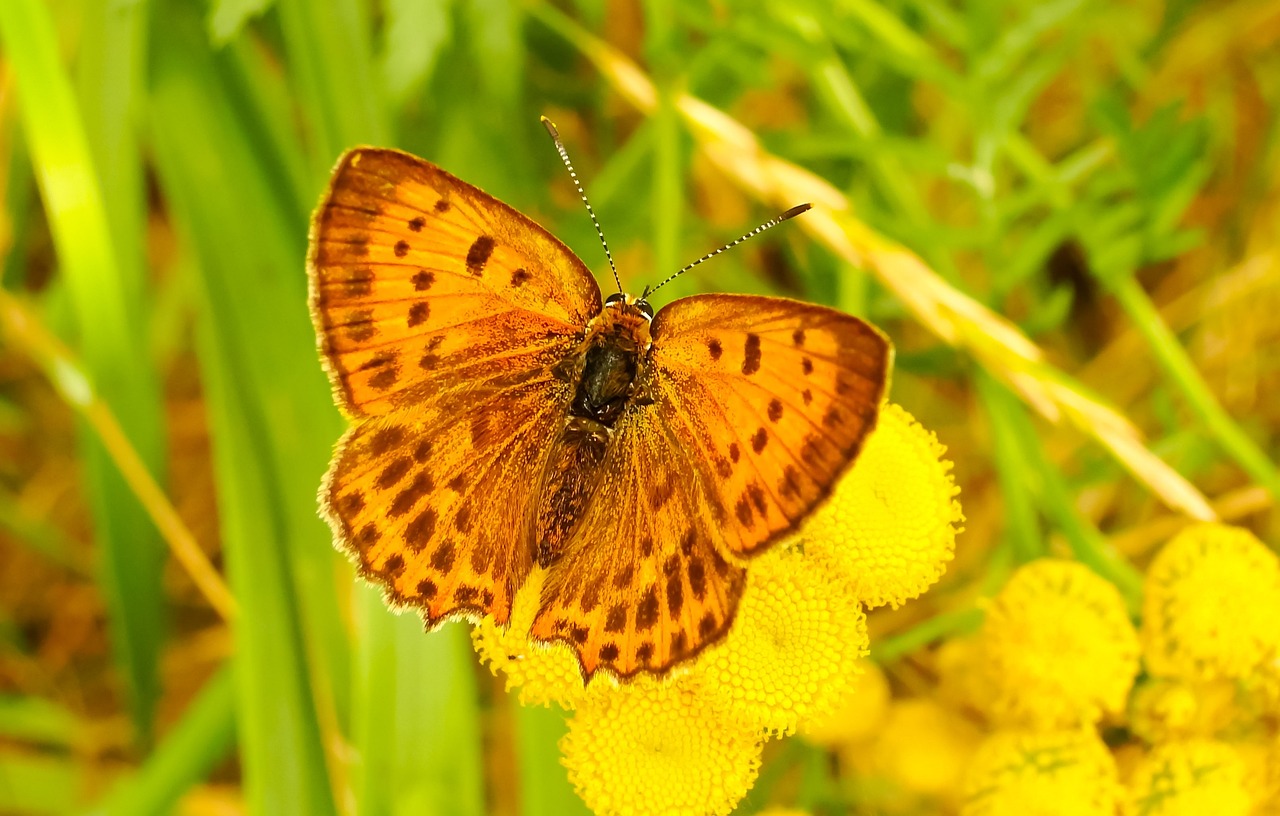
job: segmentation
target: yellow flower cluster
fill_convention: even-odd
[[[803,718],[819,718],[831,713],[855,683],[861,657],[867,653],[868,640],[865,613],[852,594],[833,591],[823,572],[814,568],[802,552],[787,548],[778,548],[753,562],[748,573],[748,584],[733,629],[722,645],[710,651],[697,667],[711,696],[736,718],[766,732],[791,733]]]
[[[1129,796],[1125,810],[1126,816],[1244,816],[1250,812],[1252,801],[1245,785],[1245,769],[1240,757],[1230,745],[1209,741],[1189,741],[1164,745],[1156,748],[1137,765],[1129,785]]]
[[[762,738],[758,729],[710,711],[696,676],[687,675],[672,682],[643,678],[615,689],[593,691],[585,697],[569,722],[569,729],[560,746],[570,779],[593,813],[623,816],[725,813],[751,788],[759,766]]]
[[[1199,524],[1182,531],[1164,547],[1149,569],[1146,580],[1142,636],[1144,657],[1149,671],[1158,676],[1208,681],[1220,677],[1238,679],[1259,672],[1265,664],[1274,662],[1280,654],[1280,559],[1246,530],[1218,524]]]
[[[966,777],[962,816],[1030,816],[1060,814],[1079,816],[1115,816],[1121,792],[1116,764],[1103,742],[1091,728],[1042,732],[1012,731],[997,732],[985,740],[974,756]]]
[[[573,711],[561,748],[570,779],[588,806],[598,814],[728,814],[753,784],[764,740],[804,728],[818,739],[870,733],[884,713],[889,688],[880,670],[866,667],[868,636],[864,605],[900,604],[935,583],[952,555],[957,527],[962,519],[944,448],[903,410],[888,404],[856,464],[825,505],[791,542],[783,542],[749,564],[747,585],[728,635],[693,663],[662,678],[643,676],[623,684],[601,675],[584,689],[575,656],[565,646],[546,647],[531,643],[528,635],[544,575],[535,575],[518,594],[509,626],[499,627],[485,619],[472,633],[480,658],[505,674],[508,689],[517,691],[523,704],[557,704]],[[908,726],[902,732],[904,752],[913,749]]]
[[[545,705],[556,704],[565,709],[572,709],[585,691],[579,663],[572,651],[562,643],[546,644],[530,639],[529,634],[538,606],[546,571],[536,570],[517,594],[513,604],[511,619],[505,627],[496,626],[491,616],[486,616],[472,631],[473,646],[483,662],[489,664],[495,674],[500,670],[505,674],[507,691],[517,690],[522,705]],[[593,686],[609,680],[602,676],[593,680]]]
[[[986,699],[986,711],[995,722],[1046,729],[1097,723],[1104,714],[1122,711],[1139,667],[1139,639],[1127,615],[1124,601],[1115,587],[1079,563],[1044,558],[1021,567],[990,604],[979,637],[979,650],[992,693]]]
[[[942,459],[945,447],[898,405],[885,404],[878,423],[851,473],[837,485],[831,501],[814,513],[803,532],[807,551],[831,564],[834,571],[846,577],[858,599],[869,608],[887,605],[895,607],[921,594],[940,578],[954,553],[955,538],[964,519],[949,462]]]

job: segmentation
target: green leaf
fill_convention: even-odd
[[[132,276],[120,262],[102,183],[95,169],[84,117],[76,104],[69,77],[59,62],[59,50],[48,6],[39,0],[8,0],[0,4],[0,34],[16,78],[21,115],[60,264],[72,301],[86,370],[153,474],[163,460],[163,427],[159,391],[143,338],[136,266]],[[94,517],[101,586],[108,604],[113,652],[128,689],[136,725],[144,740],[149,735],[159,687],[157,666],[164,625],[164,603],[160,580],[165,551],[148,517],[95,437],[82,427],[80,437],[85,460],[84,478]],[[130,71],[132,39],[89,49],[114,68],[103,86],[127,100],[134,79]],[[116,118],[121,112],[104,108],[94,122],[105,160],[130,151],[129,125]],[[111,171],[112,204],[136,208],[140,201],[129,191],[128,169]],[[117,215],[121,230],[141,217],[136,213]],[[120,23],[125,29],[137,25],[136,19]],[[124,9],[126,19],[138,9]]]

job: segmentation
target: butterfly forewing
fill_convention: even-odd
[[[525,216],[426,161],[395,150],[360,148],[343,155],[314,218],[309,259],[314,320],[335,390],[342,406],[353,416],[386,414],[452,388],[469,389],[495,378],[518,379],[522,372],[547,367],[562,358],[600,305],[599,288],[584,265],[560,242]]]
[[[828,494],[837,479],[855,458],[867,434],[873,429],[886,386],[892,350],[882,334],[861,320],[824,307],[782,299],[740,295],[704,295],[677,300],[660,311],[653,322],[654,343],[651,356],[657,408],[698,467],[701,493],[730,553],[747,557],[795,529],[800,521]]]
[[[744,583],[745,570],[728,562],[716,549],[717,531],[698,494],[696,466],[666,428],[656,404],[630,410],[619,423],[607,457],[602,464],[600,481],[561,559],[554,566],[543,591],[543,604],[531,630],[535,638],[564,641],[577,651],[587,678],[602,668],[623,679],[642,671],[661,673],[723,636],[733,620]]]

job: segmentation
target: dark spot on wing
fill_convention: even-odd
[[[427,270],[421,270],[411,277],[411,281],[414,285],[415,291],[425,291],[430,289],[435,280],[434,274]]]
[[[419,551],[423,548],[434,533],[436,519],[436,515],[432,507],[427,507],[414,518],[406,527],[403,535],[406,545],[415,551]]]
[[[657,592],[655,585],[650,585],[647,589],[643,599],[637,609],[636,622],[637,631],[646,631],[650,629],[656,624],[659,613],[659,604]]]
[[[718,360],[722,354],[722,347],[719,340],[713,338],[708,343],[708,349],[712,360]]]
[[[396,257],[401,258],[405,257],[408,253],[410,246],[407,241],[400,239],[394,246],[393,250]]]
[[[718,622],[713,612],[707,612],[699,623],[699,634],[704,640],[708,638],[715,632]]]
[[[494,239],[486,235],[482,235],[475,240],[469,249],[465,261],[468,272],[475,276],[480,276],[492,253],[495,245]]]
[[[696,599],[700,601],[704,598],[706,589],[705,574],[705,569],[700,558],[694,556],[688,561],[687,571],[691,588]]]
[[[668,578],[667,585],[667,600],[669,613],[673,618],[679,614],[682,608],[683,602],[683,577],[679,574],[673,574]]]
[[[396,496],[387,512],[389,517],[396,518],[406,513],[431,491],[433,486],[431,478],[426,471],[422,470],[417,473],[411,483]]]
[[[605,628],[605,632],[615,633],[623,631],[626,625],[627,611],[625,604],[618,604],[611,608],[607,616]]]
[[[777,423],[783,415],[783,405],[779,399],[773,398],[769,403],[767,411],[769,420],[774,423]]]
[[[614,643],[607,643],[600,648],[599,653],[600,659],[604,662],[613,662],[619,657],[619,647]]]
[[[464,501],[458,509],[455,516],[454,523],[455,528],[461,533],[465,534],[469,532],[471,528],[471,511],[469,502]]]
[[[371,309],[363,309],[348,313],[344,320],[343,329],[348,339],[354,342],[362,343],[372,338],[377,333],[372,318],[373,313]]]
[[[743,362],[741,370],[744,375],[750,375],[755,373],[759,370],[761,359],[760,338],[757,334],[749,333],[746,339]]]
[[[755,453],[759,454],[763,451],[767,444],[768,440],[768,435],[764,428],[762,427],[757,429],[751,440],[752,447]]]
[[[389,426],[378,430],[371,436],[368,448],[369,454],[373,457],[380,457],[386,454],[389,450],[402,444],[406,435],[404,429],[399,426]]]
[[[524,283],[532,278],[532,275],[524,268],[518,268],[512,273],[511,282],[512,287],[521,287]]]
[[[412,462],[406,457],[401,457],[393,461],[381,471],[376,482],[378,489],[385,490],[397,484],[409,471]]]
[[[339,515],[346,519],[349,519],[355,516],[363,509],[365,504],[363,494],[357,491],[347,494],[338,500]]]
[[[407,326],[411,328],[418,326],[428,319],[430,309],[428,301],[418,301],[411,306],[408,312]]]
[[[432,555],[430,563],[432,567],[441,572],[447,572],[452,568],[455,555],[454,545],[451,541],[445,540],[440,544]]]
[[[425,462],[430,455],[432,450],[432,446],[429,440],[424,438],[418,441],[412,453],[412,457],[416,462],[421,463]]]
[[[419,232],[425,227],[425,218],[421,216],[416,216],[408,222],[408,228],[414,232]]]

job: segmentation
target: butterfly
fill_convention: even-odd
[[[383,588],[390,604],[419,609],[429,629],[451,619],[509,621],[515,594],[536,570],[546,570],[531,638],[573,648],[586,680],[602,670],[624,680],[642,672],[662,674],[724,636],[735,618],[750,559],[789,534],[827,497],[875,425],[893,355],[889,342],[874,326],[830,308],[776,297],[706,294],[678,299],[655,313],[645,294],[602,296],[592,272],[564,244],[529,218],[424,159],[396,150],[360,146],[342,155],[312,220],[308,261],[311,312],[337,405],[354,422],[339,442],[320,491],[322,514],[365,578]],[[544,119],[572,176],[578,182],[553,126]]]

